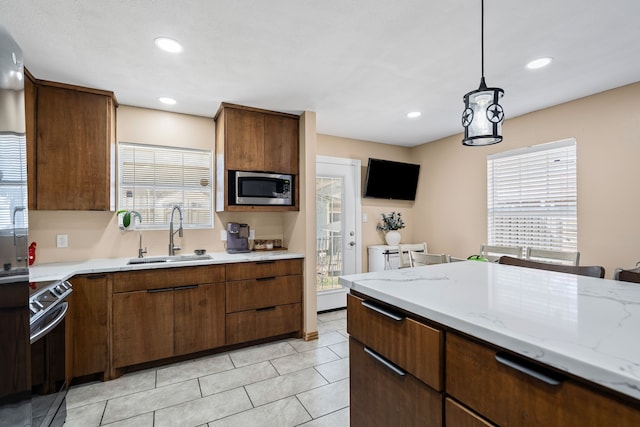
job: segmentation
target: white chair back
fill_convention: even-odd
[[[422,243],[414,244],[401,244],[398,246],[399,258],[399,268],[407,268],[411,266],[410,255],[410,251],[413,251],[427,253],[427,246],[426,241]]]

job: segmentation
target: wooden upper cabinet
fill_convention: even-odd
[[[299,142],[298,118],[293,119],[288,117],[269,115],[264,115],[264,169],[268,171],[272,171],[290,174],[294,175],[298,174]]]
[[[217,142],[217,153],[224,155],[223,169],[228,170],[258,171],[290,174],[294,175],[298,173],[299,117],[295,115],[264,110],[223,103],[215,118],[217,127],[225,130],[217,133],[217,138],[222,140]]]
[[[226,129],[226,166],[228,170],[246,170],[250,171],[259,170],[264,170],[264,159],[265,155],[264,140],[264,114],[247,110],[229,109],[225,111]]]
[[[115,191],[112,187],[113,161],[112,151],[115,147],[115,113],[116,103],[112,92],[90,89],[37,80],[36,113],[36,201],[35,208],[39,210],[97,210],[106,211],[115,209]]]
[[[36,209],[36,141],[36,84],[35,79],[25,67],[24,91],[25,95],[25,117],[26,133],[27,155],[27,173],[28,195],[28,208],[32,210]]]

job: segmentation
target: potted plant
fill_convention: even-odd
[[[135,229],[135,217],[137,217],[140,223],[142,221],[141,213],[137,212],[139,211],[122,209],[117,211],[118,216],[122,214],[122,228],[126,230],[131,230]]]
[[[398,245],[401,239],[401,235],[398,230],[405,228],[405,224],[403,220],[400,212],[392,212],[387,215],[383,213],[381,215],[381,222],[376,226],[376,230],[385,232],[385,239],[388,245]]]

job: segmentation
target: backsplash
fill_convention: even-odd
[[[36,264],[42,263],[78,261],[100,258],[136,257],[138,253],[140,231],[124,231],[119,229],[117,217],[114,212],[56,211],[29,211],[29,242],[37,242]],[[219,252],[225,250],[225,242],[221,240],[221,230],[225,229],[226,223],[231,221],[247,223],[256,233],[256,239],[265,240],[283,240],[283,233],[285,217],[282,213],[220,213],[215,215],[214,229],[185,229],[183,238],[175,237],[175,243],[183,249],[178,253],[185,254],[193,253],[195,249],[204,249],[208,252]],[[167,255],[168,251],[168,230],[142,230],[142,246],[147,248],[147,256]],[[68,246],[64,248],[56,248],[56,236],[61,234],[68,236]]]

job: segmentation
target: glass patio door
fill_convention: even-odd
[[[361,268],[361,251],[359,214],[360,216],[360,162],[356,160],[324,157],[318,156],[316,166],[316,241],[318,312],[346,306],[346,291],[337,281],[340,275],[357,273]]]

